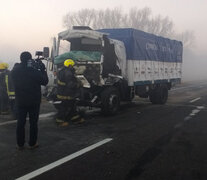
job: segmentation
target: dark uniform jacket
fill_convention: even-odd
[[[57,85],[58,83],[58,91],[57,98],[63,100],[69,100],[74,98],[78,96],[78,81],[76,77],[75,76],[75,72],[74,68],[63,67],[58,73],[57,76],[58,80]]]
[[[6,75],[6,70],[1,70],[0,73],[0,98],[4,98],[8,96],[7,91],[7,87],[5,79]]]
[[[11,71],[7,70],[5,72],[5,80],[7,88],[7,91],[9,99],[14,99],[15,97],[14,87],[11,75]]]
[[[27,106],[36,104],[40,104],[41,100],[41,85],[47,85],[48,81],[47,71],[40,71],[35,69],[31,67],[27,67],[27,65],[23,63],[16,63],[12,71],[11,70],[12,75],[12,79],[14,84],[16,100],[18,105],[23,106]]]

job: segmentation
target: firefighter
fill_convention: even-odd
[[[5,79],[7,90],[8,97],[9,101],[9,105],[11,113],[12,113],[14,119],[16,119],[17,114],[16,116],[15,100],[15,93],[13,84],[11,76],[11,72],[8,70],[9,66],[7,63],[3,63],[3,64],[5,67]]]
[[[59,106],[56,121],[58,123],[60,123],[60,126],[66,126],[70,123],[67,122],[70,121],[81,123],[85,120],[78,114],[76,107],[76,98],[79,96],[80,84],[78,80],[75,75],[75,71],[74,67],[75,63],[72,59],[68,59],[64,61],[64,65],[62,69],[57,73],[57,77],[58,81],[57,82],[58,86],[57,95],[57,99],[61,101],[61,105],[60,103]]]
[[[7,69],[5,65],[5,63],[0,63],[0,113],[1,115],[5,115],[9,113],[9,104],[8,106],[9,100],[7,92],[7,84],[8,86],[6,79],[7,75],[6,77],[6,69]]]

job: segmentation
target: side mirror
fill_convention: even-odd
[[[49,56],[49,47],[44,47],[43,50],[43,56],[44,58],[48,58]]]

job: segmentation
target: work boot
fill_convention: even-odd
[[[58,125],[61,127],[65,127],[69,125],[69,123],[67,122],[63,122]]]
[[[39,146],[39,144],[37,142],[35,145],[31,146],[28,147],[28,149],[32,150],[38,148]]]
[[[56,118],[56,123],[63,123],[64,121],[60,119]]]
[[[79,117],[80,119],[80,115],[76,115],[72,117],[71,120],[72,121],[74,121],[78,119]]]
[[[16,149],[20,151],[24,150],[24,146],[22,146],[16,145]]]
[[[80,124],[85,122],[85,119],[83,118],[79,118],[79,119],[72,122],[75,124]]]

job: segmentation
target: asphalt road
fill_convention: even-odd
[[[104,117],[97,111],[88,111],[85,123],[77,125],[71,124],[67,127],[57,127],[54,119],[55,109],[44,100],[42,104],[39,126],[39,140],[40,148],[33,150],[26,149],[22,151],[16,150],[15,131],[16,125],[16,121],[12,120],[10,116],[0,116],[0,180],[20,179],[55,180],[122,180],[131,180],[135,179],[142,180],[207,180],[207,117],[207,82],[184,83],[169,92],[169,99],[166,105],[152,105],[148,100],[136,98],[132,104],[126,104],[122,106],[120,111],[116,116],[108,117]]]

